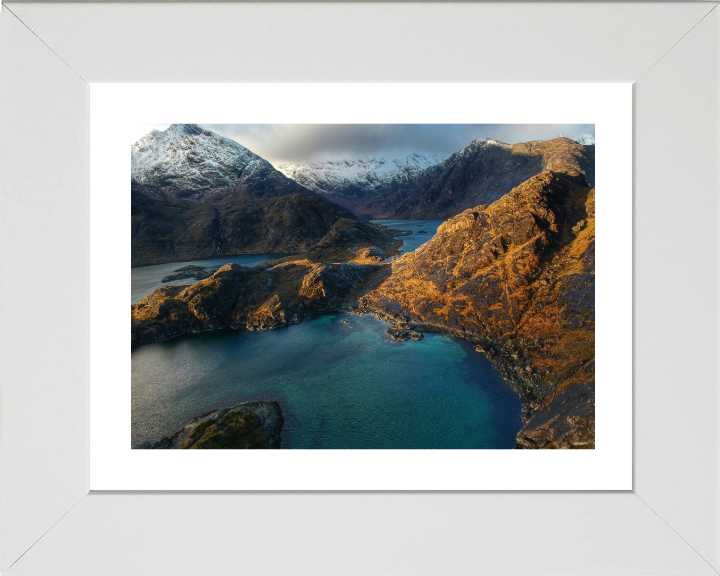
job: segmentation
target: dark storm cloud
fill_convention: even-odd
[[[201,126],[234,140],[275,164],[286,162],[303,162],[317,160],[357,158],[372,156],[399,157],[411,153],[449,155],[465,147],[473,140],[479,138],[490,138],[509,143],[549,139],[562,135],[574,139],[584,134],[595,135],[594,125],[502,124],[462,124],[446,125],[438,124],[372,125],[366,124],[344,125],[253,125],[205,124]]]

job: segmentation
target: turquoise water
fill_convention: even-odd
[[[208,411],[252,400],[278,400],[285,417],[282,448],[513,448],[516,433],[521,426],[519,400],[483,355],[477,354],[469,343],[437,334],[426,334],[422,341],[391,342],[385,331],[389,325],[369,315],[334,314],[322,316],[282,329],[265,332],[228,331],[198,335],[146,346],[132,353],[132,444],[156,440],[175,432],[194,417]]]
[[[174,262],[155,265],[137,267],[131,269],[131,304],[136,304],[161,286],[182,285],[187,285],[195,283],[196,279],[191,278],[163,283],[162,278],[174,273],[179,268],[190,265],[205,267],[209,271],[213,271],[228,263],[233,263],[246,266],[254,266],[264,261],[276,260],[284,255],[273,255],[261,254],[259,255],[238,255],[220,256],[183,262]]]

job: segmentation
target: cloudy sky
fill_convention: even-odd
[[[276,165],[288,162],[300,162],[345,159],[366,158],[370,156],[383,156],[387,158],[397,158],[412,153],[447,156],[465,147],[473,140],[479,138],[490,138],[507,143],[513,143],[554,138],[560,135],[575,139],[583,135],[595,135],[595,125],[505,124],[456,124],[452,125],[428,124],[373,125],[369,124],[339,125],[327,124],[321,125],[199,124],[204,128],[232,139]],[[143,125],[138,127],[136,140],[154,128],[164,130],[168,125]]]

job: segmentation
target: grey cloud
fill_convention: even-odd
[[[595,135],[594,124],[551,125],[547,124],[398,124],[374,125],[370,124],[262,125],[205,124],[201,126],[234,140],[276,165],[283,162],[295,162],[375,156],[398,157],[411,153],[449,155],[465,147],[473,140],[479,138],[490,138],[509,143],[549,139],[559,135],[575,138],[583,134]]]

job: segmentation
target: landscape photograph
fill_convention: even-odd
[[[134,449],[595,449],[595,126],[591,124],[160,124],[137,126],[131,144],[131,445]]]

